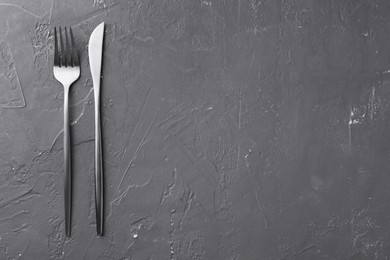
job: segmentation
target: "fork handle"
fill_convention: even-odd
[[[102,151],[101,127],[100,104],[100,94],[98,90],[95,93],[95,152],[95,208],[96,212],[97,234],[101,237],[103,234],[104,210],[103,203],[104,205],[103,190],[103,174]]]
[[[72,202],[72,187],[71,164],[70,140],[69,110],[69,88],[64,87],[64,141],[64,168],[65,180],[64,195],[65,203],[64,207],[65,211],[65,226],[66,236],[70,237],[71,233],[71,214],[72,210],[71,206]]]

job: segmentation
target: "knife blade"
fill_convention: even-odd
[[[103,173],[102,150],[101,130],[100,109],[100,84],[101,70],[103,46],[104,28],[104,22],[96,27],[92,33],[90,37],[88,48],[89,58],[89,63],[93,82],[94,94],[95,120],[95,208],[96,214],[97,234],[102,237],[103,233],[103,225],[104,217],[103,210],[104,212],[103,201],[103,189],[104,185],[103,180]]]

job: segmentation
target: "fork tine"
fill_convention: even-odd
[[[72,61],[72,65],[75,66],[79,66],[79,60],[77,52],[75,47],[75,43],[72,30],[70,26],[69,28],[70,36],[71,39],[70,40],[72,48],[71,49]]]
[[[73,63],[71,59],[71,52],[72,48],[69,43],[68,36],[68,31],[66,26],[65,29],[65,38],[66,52],[67,66],[73,67]]]
[[[61,48],[60,52],[61,60],[60,58],[61,64],[62,65],[66,67],[67,67],[66,57],[65,53],[64,43],[62,35],[62,31],[61,27],[59,27],[60,43]]]
[[[54,27],[54,40],[55,44],[54,49],[54,66],[60,66],[59,55],[58,45],[57,32],[56,27]]]

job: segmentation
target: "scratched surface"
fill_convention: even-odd
[[[390,28],[390,3],[386,0],[147,0],[33,0],[0,0],[0,259],[146,259],[150,260],[181,259],[261,260],[294,259],[390,259]],[[74,189],[72,238],[66,238],[64,232],[63,193],[63,148],[62,140],[63,90],[52,74],[53,37],[49,34],[53,26],[72,26],[82,62],[81,78],[72,86],[70,101]],[[104,21],[106,26],[102,89],[105,185],[105,237],[96,237],[94,202],[93,142],[94,134],[93,88],[88,63],[88,39],[95,26]]]

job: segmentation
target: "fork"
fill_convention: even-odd
[[[67,27],[64,28],[65,41],[64,41],[61,27],[59,27],[59,44],[58,42],[57,29],[55,26],[54,31],[54,39],[55,43],[54,50],[54,65],[53,69],[54,77],[64,86],[64,129],[63,133],[64,139],[64,162],[65,184],[64,196],[65,200],[65,226],[66,236],[70,237],[71,231],[71,222],[72,186],[71,163],[70,144],[69,110],[69,92],[70,86],[80,77],[80,64],[77,52],[75,48],[73,33],[69,26],[69,38]]]

